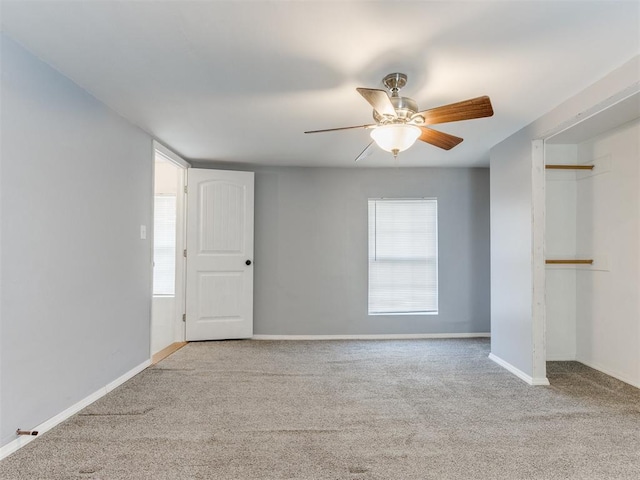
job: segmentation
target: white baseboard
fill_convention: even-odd
[[[575,354],[547,354],[546,359],[546,361],[576,361],[576,358]]]
[[[489,353],[489,359],[490,359],[510,372],[516,376],[530,385],[539,386],[548,386],[549,382],[546,377],[540,378],[534,378],[527,374],[521,371],[521,370],[509,363],[492,353]]]
[[[135,367],[118,378],[58,414],[42,423],[30,429],[38,432],[38,436],[19,436],[14,440],[5,445],[0,448],[0,460],[5,458],[30,442],[38,438],[43,434],[97,400],[136,375],[146,368],[152,363],[148,360]],[[29,425],[22,428],[29,428]]]
[[[358,334],[334,335],[253,335],[252,340],[391,340],[414,339],[436,339],[459,338],[483,338],[490,337],[490,333],[446,333],[442,334]]]
[[[576,361],[601,372],[612,377],[637,388],[640,388],[640,383],[637,379],[635,380],[625,375],[603,367],[597,363],[591,362],[586,361],[581,359],[576,359]]]

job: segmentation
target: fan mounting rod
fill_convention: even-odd
[[[406,85],[407,81],[407,75],[402,73],[393,73],[386,75],[383,79],[383,83],[386,88],[390,90],[392,96],[397,96],[400,89]]]

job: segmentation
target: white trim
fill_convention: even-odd
[[[186,238],[187,196],[186,192],[187,182],[187,169],[179,169],[178,173],[180,181],[182,192],[178,192],[177,199],[177,204],[176,233],[179,237],[176,242],[176,260],[175,299],[174,332],[174,341],[184,342],[186,337],[186,325],[183,321],[183,316],[186,312],[186,258],[182,252],[186,247]]]
[[[622,374],[613,371],[602,367],[596,363],[590,362],[585,361],[580,359],[576,359],[576,361],[584,365],[600,372],[617,379],[634,387],[640,388],[640,382],[635,381]]]
[[[533,378],[531,385],[536,386],[548,386],[551,384],[550,383],[547,377],[544,377],[540,378]]]
[[[497,356],[490,352],[489,359],[490,359],[510,372],[516,376],[530,385],[541,386],[548,386],[549,382],[546,377],[540,378],[534,378]]]
[[[546,288],[545,249],[546,223],[545,219],[546,213],[545,157],[545,148],[543,140],[533,140],[532,145],[532,169],[531,176],[532,180],[531,187],[532,191],[531,218],[532,223],[531,246],[531,260],[532,270],[531,274],[532,294],[532,370],[533,378],[546,378],[546,300],[545,296]]]
[[[577,114],[544,133],[538,138],[547,140],[598,114],[615,105],[640,92],[640,82],[636,82],[613,95]]]
[[[575,354],[576,353],[572,354],[566,353],[568,354],[547,354],[546,362],[547,361],[576,361],[576,357]]]
[[[191,167],[191,164],[160,143],[154,139],[153,144],[154,151],[159,153],[169,161],[177,166],[181,168],[187,169]]]
[[[358,334],[336,335],[263,335],[261,334],[253,335],[252,340],[391,340],[414,339],[436,339],[459,338],[485,338],[490,337],[490,333],[445,333],[441,334]]]
[[[155,139],[152,142],[152,155],[150,159],[151,165],[150,199],[150,226],[147,238],[148,238],[149,264],[148,278],[149,280],[148,293],[149,295],[148,310],[149,340],[148,344],[149,358],[153,355],[152,335],[153,329],[153,292],[154,260],[155,228],[155,189],[156,161],[157,153]]]
[[[144,362],[130,370],[105,386],[105,394],[110,392],[138,374],[144,370],[151,365],[151,360],[149,359]]]
[[[151,360],[147,360],[132,369],[113,381],[53,417],[31,429],[39,432],[37,436],[19,436],[14,440],[5,445],[0,448],[0,460],[5,458],[30,442],[38,438],[43,434],[80,411],[127,381],[151,365]],[[25,429],[30,426],[24,426]]]
[[[187,169],[191,168],[191,164],[158,141],[153,139],[152,181],[151,186],[152,223],[151,230],[154,230],[155,222],[154,200],[155,192],[155,162],[157,155],[178,168],[179,187],[176,197],[176,209],[177,213],[176,224],[176,242],[175,299],[175,308],[172,329],[172,337],[175,342],[185,341],[186,331],[183,315],[186,311],[186,259],[182,253],[186,246],[186,203]],[[152,302],[150,302],[149,317],[150,330],[149,341],[149,353],[150,357],[154,355],[152,342],[153,330],[153,309]],[[150,243],[151,255],[151,265],[150,269],[151,283],[151,294],[153,298],[153,275],[154,239],[152,234]]]

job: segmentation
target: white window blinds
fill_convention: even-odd
[[[437,313],[438,309],[437,234],[437,199],[370,199],[368,204],[369,220],[369,314],[414,314]]]
[[[156,195],[154,198],[154,258],[153,281],[153,295],[175,295],[176,238],[176,195]]]

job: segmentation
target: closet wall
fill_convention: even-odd
[[[547,258],[590,258],[594,261],[592,266],[546,266],[546,296],[547,360],[576,360],[640,388],[640,121],[635,120],[592,138],[574,144],[546,145],[545,158],[547,164],[562,163],[594,164],[593,171],[546,171],[546,227],[545,248]]]
[[[640,223],[640,157],[639,152],[640,122],[636,121],[578,146],[578,162],[601,164],[606,172],[601,175],[594,174],[577,183],[577,251],[594,252],[594,271],[580,270],[577,275],[576,292],[576,312],[578,320],[576,360],[640,387],[640,263],[639,259],[640,243],[639,227]]]
[[[547,360],[576,360],[576,268],[585,268],[568,265],[546,265],[546,346]],[[577,181],[575,170],[546,170],[545,181],[546,208],[545,221],[545,256],[549,259],[576,259]],[[576,144],[545,145],[545,163],[572,165],[578,163],[577,153],[578,149]]]

